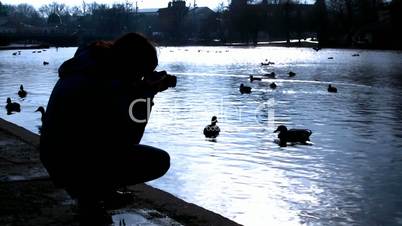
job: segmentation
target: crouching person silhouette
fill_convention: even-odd
[[[160,177],[166,173],[170,166],[170,158],[167,152],[153,147],[139,144],[144,132],[153,97],[157,93],[165,90],[169,87],[175,86],[176,78],[163,72],[154,72],[158,62],[156,49],[148,40],[139,34],[129,33],[113,42],[107,42],[99,41],[78,50],[72,58],[63,63],[59,70],[59,79],[54,88],[50,97],[43,123],[40,144],[41,159],[55,185],[65,189],[71,197],[77,199],[79,207],[79,214],[82,225],[106,225],[113,222],[105,209],[116,207],[129,200],[131,196],[118,191],[122,187],[152,180]]]

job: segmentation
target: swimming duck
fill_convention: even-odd
[[[25,98],[27,95],[27,93],[24,89],[23,85],[20,85],[20,90],[18,92],[19,97],[21,98]]]
[[[248,94],[251,93],[251,89],[253,88],[245,86],[243,85],[245,84],[241,84],[239,88],[241,94],[246,93]]]
[[[6,106],[7,114],[12,114],[12,112],[19,112],[21,111],[20,104],[13,102],[12,102],[10,98],[7,98],[7,102],[6,100],[7,105]]]
[[[216,124],[218,121],[216,116],[213,116],[211,120],[211,124],[206,126],[203,131],[205,137],[210,138],[215,138],[219,135],[220,131],[220,129]]]
[[[273,65],[276,63],[269,61],[266,60],[265,62],[261,62],[261,66],[266,66]]]
[[[40,112],[41,114],[41,120],[43,123],[45,112],[45,111],[44,107],[40,106],[39,106],[35,112]]]
[[[278,137],[280,140],[279,144],[282,148],[287,146],[287,142],[299,142],[303,144],[306,144],[306,142],[311,140],[309,138],[312,133],[312,131],[307,129],[292,129],[288,130],[286,126],[282,125],[280,125],[274,132],[274,133],[279,132]]]
[[[289,74],[289,77],[293,77],[297,74],[291,71],[287,74]]]
[[[318,51],[322,49],[319,47],[313,47],[314,50],[317,51]]]
[[[261,78],[257,78],[252,75],[250,75],[249,78],[250,78],[250,82],[256,81],[260,81],[263,79]]]
[[[328,92],[337,93],[337,88],[333,86],[330,84],[328,86],[328,90],[327,88]]]
[[[354,54],[351,56],[356,57],[361,56],[358,54]]]
[[[264,76],[269,77],[267,78],[275,79],[276,75],[275,72],[272,72],[268,74],[264,74]]]
[[[271,89],[276,89],[277,87],[276,83],[274,82],[273,82],[269,85]]]
[[[43,60],[43,65],[48,65],[49,63],[50,62],[44,61]]]
[[[328,59],[333,60],[331,59],[335,59],[332,57],[328,57]]]

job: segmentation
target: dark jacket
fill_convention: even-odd
[[[148,97],[141,84],[134,84],[122,81],[113,72],[107,59],[94,54],[92,50],[86,49],[64,63],[59,69],[59,79],[54,88],[49,100],[42,128],[40,143],[41,159],[56,184],[63,186],[71,180],[76,181],[80,179],[84,180],[107,164],[121,151],[127,151],[129,147],[140,142],[145,128],[146,123],[136,123],[129,118],[129,105],[134,99]],[[135,104],[134,115],[138,118],[146,118],[146,103]]]

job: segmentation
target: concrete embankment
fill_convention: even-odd
[[[79,225],[76,213],[76,202],[70,198],[64,190],[54,187],[39,159],[38,147],[39,143],[39,136],[25,129],[0,118],[0,225]],[[168,193],[144,184],[127,187],[134,195],[135,201],[123,209],[111,211],[113,217],[114,225],[159,225],[163,226],[174,225],[219,226],[237,226],[240,225],[220,215],[193,204],[184,201]]]

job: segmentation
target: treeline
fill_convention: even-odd
[[[53,42],[75,45],[95,39],[111,39],[123,33],[133,31],[140,32],[162,43],[184,44],[205,43],[232,43],[236,42],[254,44],[264,41],[286,40],[289,44],[292,39],[302,40],[309,37],[318,38],[321,46],[348,47],[352,46],[380,48],[401,48],[399,30],[401,26],[402,0],[316,0],[314,4],[303,4],[304,1],[278,0],[232,0],[228,7],[223,4],[213,11],[204,10],[198,17],[197,10],[187,7],[183,4],[176,4],[185,8],[171,7],[162,14],[139,13],[137,7],[129,2],[110,5],[84,2],[81,6],[70,7],[64,4],[54,3],[44,5],[37,10],[29,4],[9,5],[0,4],[0,42],[29,40],[33,39],[41,41]]]

